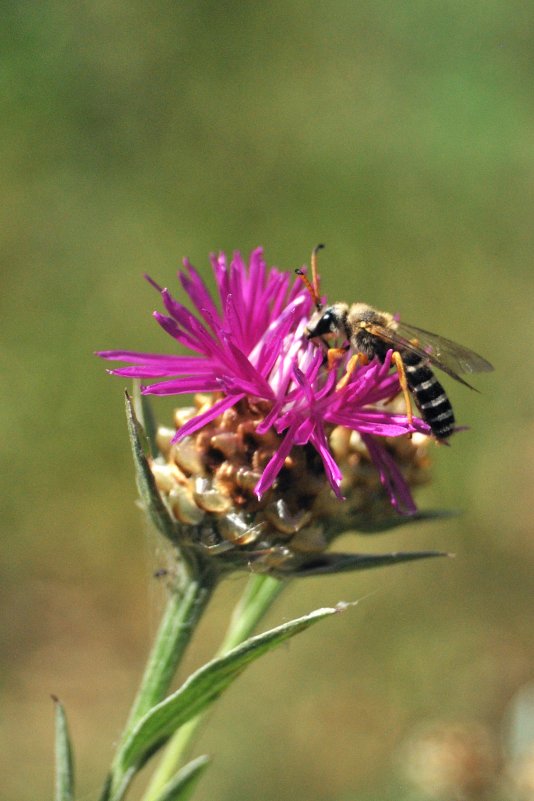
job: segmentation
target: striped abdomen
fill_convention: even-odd
[[[423,419],[430,427],[436,439],[446,439],[453,433],[455,421],[453,410],[445,391],[433,372],[419,355],[409,351],[405,351],[401,354],[405,366],[407,383]]]

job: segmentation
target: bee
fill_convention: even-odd
[[[310,292],[317,308],[307,327],[308,339],[320,339],[324,342],[331,337],[344,337],[345,345],[340,348],[328,348],[328,366],[333,367],[336,361],[348,350],[353,351],[344,376],[337,385],[341,390],[359,364],[364,364],[376,358],[383,363],[389,350],[393,350],[392,361],[398,372],[401,389],[405,398],[408,421],[412,422],[411,393],[424,421],[428,424],[437,441],[446,441],[454,431],[455,421],[453,409],[446,392],[433,371],[433,367],[438,368],[459,382],[470,388],[475,389],[459,375],[492,371],[494,367],[478,354],[450,340],[398,320],[390,313],[380,311],[364,303],[358,302],[351,305],[339,301],[324,308],[320,300],[316,259],[321,245],[315,248],[312,254],[312,282],[301,271],[297,271]]]

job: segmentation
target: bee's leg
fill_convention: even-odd
[[[325,365],[328,363],[328,353],[330,349],[329,345],[325,337],[320,336],[315,339],[321,344],[322,348],[324,354],[322,364]]]
[[[327,359],[328,369],[331,370],[336,366],[336,362],[345,354],[347,349],[342,347],[340,348],[329,348],[327,352]]]
[[[405,400],[406,408],[406,414],[409,425],[412,425],[413,419],[411,400],[406,375],[404,363],[401,354],[397,351],[392,352],[392,360],[396,368],[398,373],[400,386]]]
[[[351,376],[359,366],[367,364],[369,360],[365,354],[360,352],[355,354],[349,359],[344,376],[342,378],[336,385],[336,391],[343,389],[347,384]]]

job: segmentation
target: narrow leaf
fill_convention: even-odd
[[[249,639],[223,656],[206,664],[188,678],[181,688],[151,710],[135,727],[118,756],[114,772],[114,780],[120,784],[122,776],[129,772],[133,767],[140,767],[173,733],[176,729],[197,715],[223,692],[241,672],[245,667],[263,654],[324,618],[339,612],[341,608],[327,608],[318,610]]]
[[[306,577],[312,575],[327,574],[362,570],[385,566],[423,559],[430,558],[448,556],[446,552],[434,551],[422,551],[418,552],[400,552],[385,554],[372,554],[326,553],[318,556],[303,563],[299,569],[291,573],[297,577]]]
[[[156,636],[135,701],[130,712],[127,725],[122,737],[124,741],[138,722],[147,712],[166,697],[177,668],[200,619],[208,604],[216,585],[215,582],[210,583],[206,574],[203,583],[183,576],[177,566],[176,586],[170,591],[166,609]]]
[[[356,517],[353,527],[358,533],[369,534],[381,533],[389,531],[395,528],[413,523],[422,522],[427,522],[442,519],[449,519],[458,515],[458,511],[442,509],[432,509],[428,510],[418,510],[414,515],[391,515],[385,516],[382,520],[364,516]],[[347,531],[347,527],[345,524],[343,531]]]
[[[160,453],[156,442],[157,430],[157,424],[150,401],[149,396],[141,394],[141,384],[139,380],[134,380],[133,385],[133,405],[136,416],[142,427],[145,433],[149,448],[152,458],[156,458]]]
[[[214,658],[220,657],[239,645],[253,634],[259,622],[265,615],[281,592],[289,583],[265,574],[251,573],[248,579],[246,587],[232,614],[230,623],[221,645]],[[161,791],[176,773],[183,762],[194,735],[205,716],[201,713],[176,730],[167,744],[165,754],[153,774],[142,801],[158,801]]]
[[[208,756],[204,755],[193,760],[183,767],[176,775],[164,788],[161,794],[157,796],[156,801],[189,801],[201,777],[209,765],[209,760]]]
[[[55,706],[55,801],[73,801],[74,795],[74,774],[72,750],[65,711],[57,697],[52,696]]]
[[[174,543],[176,543],[176,527],[160,497],[148,460],[145,453],[146,436],[136,416],[132,400],[128,393],[125,393],[126,411],[129,437],[135,466],[137,487],[144,507],[158,529],[163,534]]]

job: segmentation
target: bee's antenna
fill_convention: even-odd
[[[323,244],[319,244],[312,250],[311,261],[311,265],[312,281],[308,278],[302,269],[296,269],[295,273],[300,277],[310,294],[317,311],[321,311],[322,307],[319,291],[319,285],[317,267],[317,252],[326,246]]]
[[[319,244],[313,248],[311,256],[312,283],[316,299],[319,300],[320,296],[318,275],[317,266],[317,254],[319,250],[325,248],[325,244]]]
[[[319,300],[316,295],[313,287],[309,279],[303,270],[299,268],[295,269],[295,274],[300,277],[309,293],[315,306],[318,311],[322,308]]]

